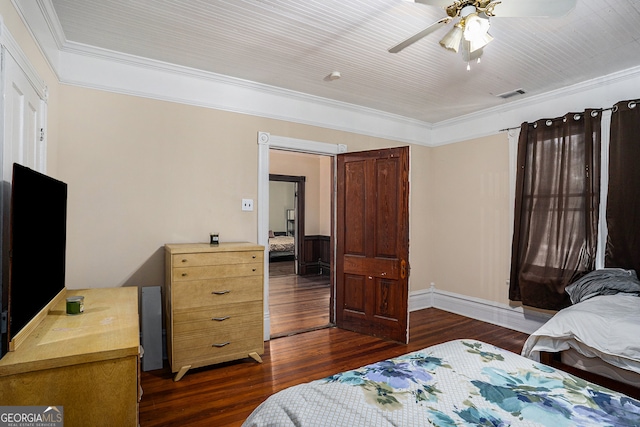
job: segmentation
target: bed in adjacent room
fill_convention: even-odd
[[[275,261],[289,259],[293,259],[295,252],[295,241],[294,236],[287,235],[286,232],[274,232],[270,231],[269,236],[269,257],[270,261]]]
[[[474,340],[456,340],[311,382],[291,387],[273,395],[255,409],[242,426],[247,427],[276,426],[440,426],[565,426],[640,426],[640,401],[491,345]]]
[[[530,336],[523,346],[522,356],[570,371],[591,380],[625,392],[635,397],[640,397],[640,283],[634,270],[614,269],[600,269],[588,274],[566,288],[572,300],[572,305],[560,311]]]

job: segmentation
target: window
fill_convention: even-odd
[[[559,309],[569,305],[569,299],[563,288],[585,273],[594,269],[597,249],[598,215],[600,195],[600,179],[601,113],[596,110],[589,110],[584,113],[576,114],[571,113],[561,118],[539,121],[531,124],[525,123],[521,126],[518,144],[514,227],[509,298],[527,305],[548,309]]]

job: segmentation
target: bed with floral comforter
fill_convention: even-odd
[[[491,345],[473,340],[456,340],[311,382],[288,388],[271,396],[257,408],[244,423],[242,427],[283,426],[436,426],[440,427],[461,426],[617,426],[640,426],[640,401],[602,387]]]

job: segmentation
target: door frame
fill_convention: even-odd
[[[295,248],[294,252],[295,274],[300,274],[301,270],[301,260],[305,260],[304,246],[305,233],[305,176],[298,176],[274,174],[269,174],[269,180],[275,182],[286,182],[295,184],[295,190],[296,194],[295,199],[295,223],[294,236]],[[265,275],[267,275],[267,271],[265,271]],[[268,250],[266,255],[268,256]]]
[[[257,242],[265,247],[264,264],[264,271],[268,272],[269,265],[268,250],[269,208],[269,152],[270,148],[296,152],[329,156],[334,157],[332,175],[333,182],[332,197],[332,218],[335,218],[335,205],[336,191],[335,182],[337,167],[335,159],[336,155],[347,152],[347,146],[343,144],[333,144],[273,135],[267,132],[258,132],[257,140],[258,146],[258,183],[257,206],[258,235]],[[265,342],[270,340],[269,280],[269,275],[264,273],[264,329],[263,334]],[[335,254],[335,221],[332,219],[331,246],[331,274],[330,278],[332,293],[335,285],[335,271],[333,267]],[[335,307],[330,307],[330,321],[334,321]],[[335,305],[335,297],[331,303]]]

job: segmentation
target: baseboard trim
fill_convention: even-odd
[[[270,313],[266,312],[264,314],[264,322],[263,329],[264,327],[263,333],[264,341],[270,341]]]
[[[411,292],[409,299],[409,310],[413,311],[433,307],[464,316],[529,334],[536,330],[549,319],[552,315],[531,310],[521,306],[515,307],[455,293],[439,290],[432,285],[430,289]]]
[[[535,311],[522,306],[516,307],[455,293],[439,290],[432,285],[431,288],[412,292],[409,296],[409,312],[430,308],[435,308],[521,332],[531,334],[550,319],[551,315]],[[264,341],[270,341],[270,319],[269,314],[265,312],[264,321]]]

